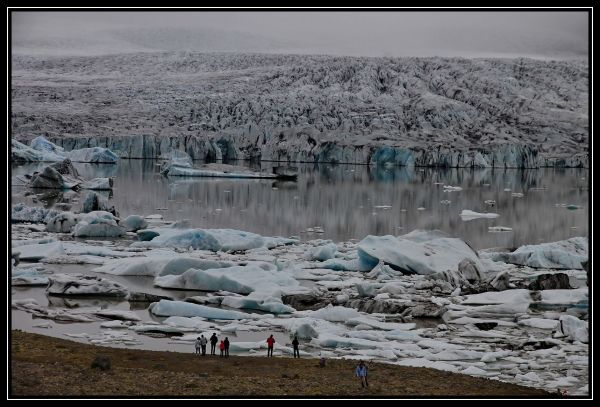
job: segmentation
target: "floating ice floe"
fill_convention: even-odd
[[[49,219],[46,224],[46,230],[50,232],[63,233],[71,233],[78,220],[76,215],[70,212],[62,212],[57,215]]]
[[[95,272],[117,275],[153,276],[176,275],[182,274],[189,269],[205,269],[227,267],[233,265],[228,262],[222,262],[182,256],[174,252],[161,250],[156,252],[152,252],[146,257],[134,257],[126,259],[119,259],[107,261],[103,266],[94,269]]]
[[[511,232],[513,229],[509,227],[501,226],[491,226],[493,227],[488,227],[488,232]]]
[[[65,296],[74,295],[121,297],[126,297],[129,293],[128,289],[122,285],[113,281],[93,276],[87,276],[79,274],[54,274],[48,278],[49,282],[46,291],[49,295]]]
[[[440,204],[445,205],[450,205],[451,203],[451,201],[449,200],[444,200],[440,201]]]
[[[469,210],[464,210],[460,213],[460,217],[461,217],[463,221],[468,221],[481,218],[490,219],[496,218],[500,216],[499,214],[493,213],[480,213]]]
[[[54,241],[50,243],[45,243],[25,245],[21,245],[17,247],[13,250],[13,253],[19,253],[19,259],[27,261],[38,261],[47,257],[52,257],[61,255],[65,253],[62,243]]]
[[[103,211],[93,211],[80,217],[79,221],[73,230],[73,235],[76,237],[117,237],[125,234],[125,230],[117,224],[117,218],[115,218],[113,214]]]
[[[451,192],[458,191],[462,191],[462,187],[458,187],[447,185],[445,185],[443,186],[444,192]]]
[[[358,257],[362,265],[371,265],[371,269],[377,265],[380,260],[407,273],[428,274],[450,270],[458,270],[459,263],[466,258],[472,260],[481,271],[485,269],[479,261],[477,253],[463,241],[457,238],[452,238],[440,231],[430,231],[416,230],[408,234],[399,237],[389,236],[368,236],[359,243]]]
[[[29,207],[22,203],[19,203],[12,206],[11,219],[12,223],[21,222],[43,223],[47,223],[48,220],[57,215],[61,213],[61,211],[53,209],[47,209],[39,207]]]
[[[512,198],[513,197],[515,197],[519,198],[524,196],[524,194],[522,193],[514,192],[516,193],[511,193]]]
[[[22,268],[14,267],[11,271],[11,286],[48,286],[48,278],[46,274],[34,268]]]
[[[141,229],[145,229],[148,225],[145,219],[138,215],[130,215],[121,222],[121,225],[124,226],[126,231],[131,231],[135,232]]]
[[[588,327],[589,325],[588,321],[584,321],[570,315],[562,315],[559,320],[558,333],[567,336],[570,340],[574,341],[578,341],[584,343],[588,343],[589,339]]]
[[[58,146],[41,136],[32,140],[29,147],[13,139],[12,142],[12,157],[13,161],[39,162],[55,162],[62,161],[67,158],[74,162],[101,163],[118,163],[118,157],[109,149],[100,147],[86,148],[65,152],[63,148]]]
[[[561,269],[583,269],[581,263],[587,260],[588,256],[588,241],[583,237],[576,237],[556,242],[522,246],[513,252],[509,253],[498,253],[492,256],[492,260],[538,268]]]
[[[202,317],[207,319],[224,320],[253,319],[263,318],[264,316],[253,314],[249,314],[240,312],[205,306],[186,302],[178,301],[160,300],[162,301],[150,304],[149,311],[158,316],[172,316],[195,317]]]
[[[279,237],[265,237],[253,233],[230,229],[183,229],[168,227],[151,229],[159,235],[146,242],[136,242],[131,246],[138,247],[175,247],[192,248],[198,250],[223,251],[242,251],[260,248],[273,248],[282,245],[296,244],[299,240]]]
[[[330,243],[325,245],[317,247],[311,250],[310,254],[310,258],[313,260],[324,261],[333,258],[337,250],[337,245],[333,243]]]

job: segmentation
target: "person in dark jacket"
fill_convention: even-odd
[[[229,349],[230,343],[228,339],[228,337],[226,337],[224,341],[225,351],[225,357],[229,357]]]
[[[299,359],[299,342],[297,338],[297,336],[295,336],[293,341],[292,341],[294,356],[294,358],[298,357]]]
[[[215,355],[216,347],[217,341],[218,343],[218,339],[215,332],[213,334],[210,339],[211,347],[211,355]]]

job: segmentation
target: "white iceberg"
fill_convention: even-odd
[[[202,317],[207,319],[226,320],[251,319],[261,318],[259,315],[253,314],[249,314],[240,312],[211,307],[186,302],[178,301],[162,300],[156,303],[152,303],[149,308],[150,312],[158,316],[172,316],[195,317]]]
[[[588,241],[583,237],[576,237],[566,240],[536,245],[526,245],[520,247],[512,253],[497,253],[491,258],[495,261],[498,261],[537,268],[564,269],[583,269],[582,263],[588,259]]]

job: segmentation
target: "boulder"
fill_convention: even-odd
[[[569,275],[562,273],[556,273],[552,274],[544,274],[538,275],[535,281],[528,285],[529,290],[537,290],[560,289],[571,289],[569,281]]]
[[[107,356],[97,355],[99,356],[96,356],[91,365],[91,369],[98,368],[103,371],[110,370],[111,368],[111,361],[109,357]]]

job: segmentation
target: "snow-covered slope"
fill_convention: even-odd
[[[396,58],[366,58],[325,56],[168,52],[127,54],[84,57],[56,57],[12,55],[12,136],[23,141],[43,134],[67,150],[98,146],[109,148],[122,157],[147,158],[168,154],[171,148],[186,150],[194,159],[259,158],[265,160],[337,162],[413,165],[531,167],[549,165],[588,166],[588,64],[580,61],[544,61],[524,59]]]

